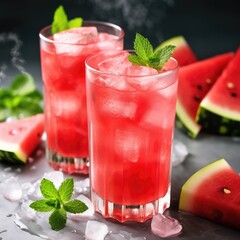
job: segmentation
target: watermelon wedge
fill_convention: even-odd
[[[181,189],[179,205],[179,210],[188,212],[228,226],[240,229],[240,190],[240,177],[231,167],[226,161],[225,159],[220,159],[204,167],[191,176],[186,182]]]
[[[177,106],[176,111],[177,117],[176,122],[176,126],[184,132],[190,137],[195,138],[198,134],[200,132],[201,126],[195,122],[195,120],[200,102],[211,88],[218,78],[225,67],[232,58],[234,53],[225,53],[190,64],[186,66],[181,67],[179,71],[179,82],[178,87]]]
[[[42,135],[44,131],[44,118],[43,114],[39,114],[34,116],[17,120],[10,122],[4,122],[0,123],[0,161],[7,161],[15,163],[20,163],[18,162],[26,163],[27,159],[40,142]]]
[[[197,115],[197,122],[201,124],[204,130],[210,133],[231,136],[240,136],[240,47],[234,57],[225,69],[211,90],[207,94],[201,103]]]
[[[183,66],[184,66],[197,61],[198,60],[195,54],[188,43],[184,37],[180,35],[181,36],[176,36],[169,39],[160,44],[156,49],[156,50],[161,48],[167,45],[172,45],[176,46],[172,56],[173,57],[177,60],[180,67]]]

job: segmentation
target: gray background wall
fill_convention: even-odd
[[[15,33],[22,44],[19,49],[21,54],[21,58],[25,61],[24,65],[28,70],[34,74],[39,76],[39,44],[38,33],[41,28],[51,23],[54,10],[61,4],[63,5],[70,18],[81,16],[85,19],[92,19],[113,22],[123,27],[126,33],[125,40],[125,48],[132,48],[132,43],[136,32],[142,33],[150,39],[152,43],[156,46],[162,41],[168,38],[179,34],[184,35],[199,58],[203,58],[229,51],[235,51],[240,44],[240,0],[200,0],[196,1],[192,0],[0,0],[0,36],[4,33]],[[4,62],[8,64],[9,58],[9,51],[12,47],[11,42],[0,42],[0,68]]]

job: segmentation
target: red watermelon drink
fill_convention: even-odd
[[[42,75],[44,87],[45,107],[45,127],[47,135],[47,157],[51,166],[55,169],[63,170],[68,173],[88,173],[88,137],[85,82],[85,67],[84,62],[87,56],[101,51],[115,49],[123,50],[123,39],[124,33],[121,28],[113,24],[101,22],[88,21],[84,21],[82,27],[70,29],[51,35],[51,26],[44,28],[40,33],[40,45],[41,59]]]
[[[170,197],[171,150],[175,117],[178,69],[178,65],[175,59],[171,58],[160,72],[152,68],[134,65],[128,61],[128,51],[114,52],[103,52],[90,57],[86,60],[87,99],[89,122],[91,170],[91,197],[96,211],[101,213],[106,218],[110,217],[122,222],[129,220],[142,222],[150,218],[155,214],[163,211],[169,207]]]

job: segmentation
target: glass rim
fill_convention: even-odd
[[[171,56],[170,59],[175,62],[175,67],[168,70],[160,72],[157,74],[139,75],[135,75],[119,74],[111,73],[96,69],[97,68],[92,67],[89,63],[93,58],[98,56],[102,54],[111,53],[124,52],[128,52],[133,53],[136,51],[132,50],[109,50],[107,51],[101,51],[95,54],[88,56],[85,61],[86,68],[87,68],[94,72],[98,74],[102,74],[108,76],[122,77],[137,78],[144,78],[160,76],[170,75],[179,69],[179,65],[177,60]]]
[[[120,31],[120,35],[118,36],[116,36],[116,41],[122,40],[124,38],[125,34],[124,30],[119,26],[113,23],[101,21],[91,20],[84,20],[82,26],[84,26],[84,22],[93,24],[93,26],[99,24],[103,26],[107,26],[111,27]],[[55,41],[45,36],[46,35],[45,32],[50,29],[52,25],[48,25],[46,26],[40,30],[39,35],[40,39],[44,40],[45,41],[50,43],[54,43]],[[61,42],[59,43],[66,44],[70,44],[68,43]],[[80,45],[87,45],[85,44],[77,44]],[[90,26],[89,24],[88,26]]]

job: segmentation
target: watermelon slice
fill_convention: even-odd
[[[190,46],[186,40],[183,36],[176,36],[174,37],[169,39],[160,44],[156,49],[156,50],[161,48],[167,45],[172,45],[176,46],[172,56],[173,57],[178,61],[179,66],[184,66],[197,61],[198,60],[195,54],[192,50]]]
[[[234,57],[225,69],[221,75],[218,79],[214,86],[208,93],[203,100],[200,105],[197,116],[197,122],[201,124],[206,131],[211,133],[230,136],[240,136],[240,47]]]
[[[200,103],[220,75],[224,68],[233,57],[233,53],[227,53],[223,54],[220,54],[216,56],[190,64],[186,66],[181,67],[179,71],[179,79],[178,90],[177,103],[176,114],[177,112],[176,126],[193,138],[197,136],[201,128],[201,126],[195,122],[197,111]]]
[[[182,187],[180,197],[179,206],[179,210],[185,211],[208,219],[235,228],[240,229],[240,190],[240,177],[231,167],[226,161],[225,159],[220,159],[204,167],[191,176]]]
[[[37,146],[39,144],[42,135],[44,131],[44,118],[43,114],[39,114],[34,116],[17,120],[10,122],[4,122],[0,123],[0,160],[8,161],[10,162],[17,163],[21,162],[26,163],[29,156]]]

